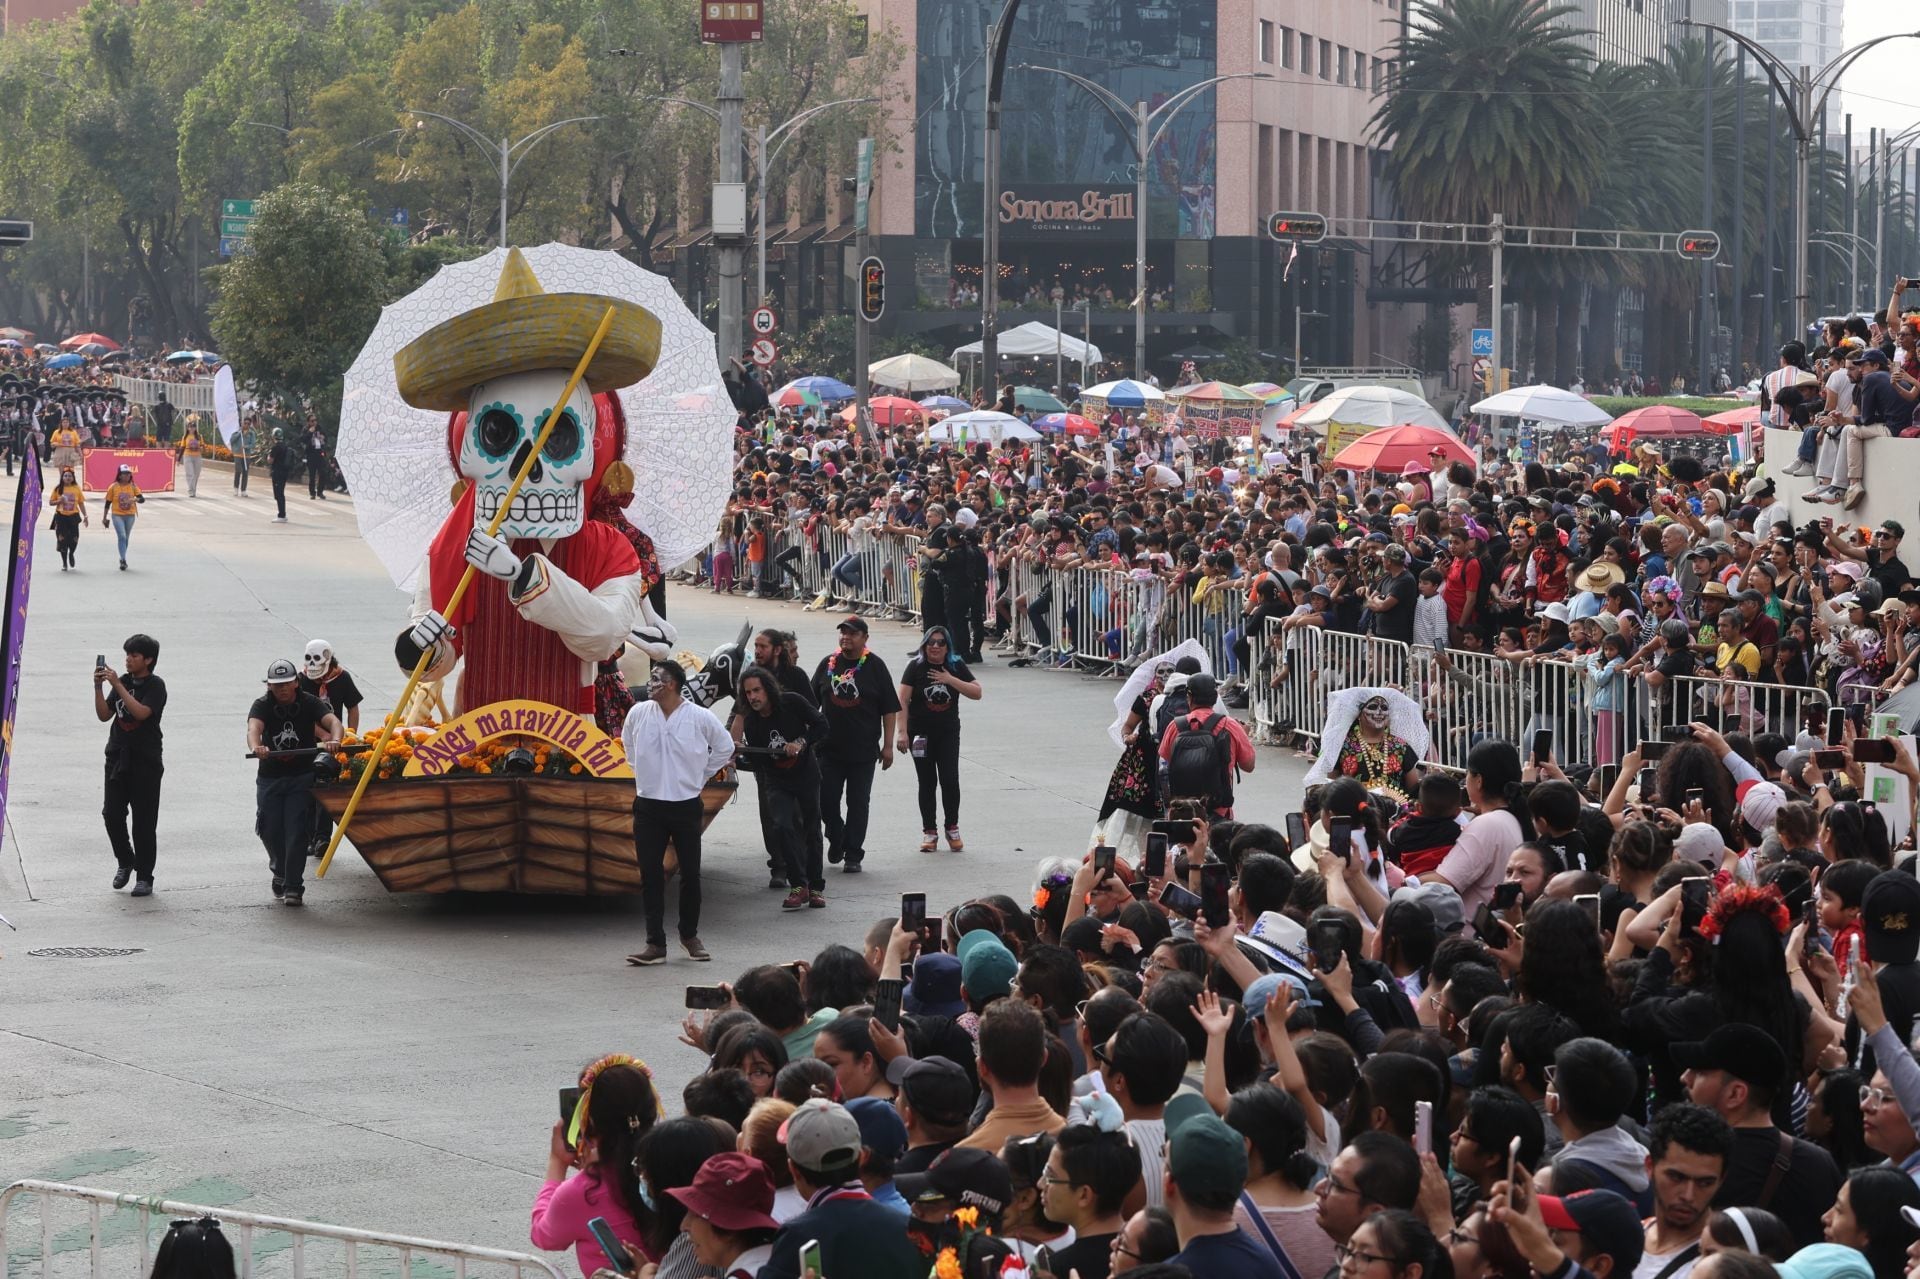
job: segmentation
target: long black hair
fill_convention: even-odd
[[[650,1254],[663,1257],[680,1231],[687,1211],[679,1199],[666,1191],[688,1187],[702,1164],[713,1155],[732,1148],[716,1125],[700,1118],[678,1118],[655,1124],[640,1142],[635,1162],[636,1172],[645,1179],[655,1208],[640,1225]]]
[[[193,1220],[174,1220],[170,1225],[158,1248],[149,1279],[234,1279],[236,1266],[233,1249],[216,1218],[208,1216]]]
[[[1613,1039],[1618,1028],[1618,1014],[1611,998],[1601,940],[1590,913],[1572,901],[1542,896],[1526,912],[1526,944],[1517,977],[1516,990],[1526,1002],[1547,1004],[1570,1018],[1585,1036]]]
[[[1399,1209],[1385,1209],[1370,1216],[1365,1223],[1373,1227],[1378,1244],[1387,1253],[1396,1274],[1405,1274],[1409,1266],[1420,1265],[1420,1279],[1454,1279],[1451,1255],[1446,1245],[1436,1238],[1427,1223],[1412,1212]]]
[[[1920,1189],[1905,1172],[1893,1167],[1875,1166],[1857,1170],[1847,1179],[1846,1187],[1853,1215],[1868,1237],[1862,1252],[1874,1271],[1875,1279],[1901,1279],[1905,1272],[1906,1250],[1916,1237],[1916,1231],[1903,1219],[1902,1208],[1920,1208]]]
[[[597,1157],[594,1170],[614,1192],[644,1233],[652,1214],[641,1198],[633,1159],[643,1139],[659,1119],[659,1102],[652,1080],[643,1070],[631,1065],[608,1065],[596,1072],[590,1091],[581,1137],[593,1136]]]
[[[1521,761],[1519,751],[1512,743],[1496,738],[1488,738],[1479,742],[1469,750],[1466,767],[1467,775],[1480,777],[1482,794],[1503,804],[1519,825],[1523,840],[1532,840],[1535,834],[1530,817],[1523,802]]]

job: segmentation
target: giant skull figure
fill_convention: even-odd
[[[434,538],[416,588],[411,627],[396,640],[396,658],[408,670],[431,647],[427,678],[443,678],[464,655],[456,711],[520,697],[592,714],[596,664],[620,652],[630,638],[655,637],[664,649],[673,636],[644,601],[648,582],[633,544],[609,524],[585,518],[599,487],[624,493],[634,482],[622,455],[627,427],[614,390],[645,377],[658,353],[660,324],[648,311],[632,303],[585,294],[546,294],[518,251],[510,252],[492,302],[437,325],[400,351],[394,362],[401,395],[416,407],[453,411],[447,447],[462,481],[455,507]],[[606,307],[615,308],[615,323],[534,462],[497,535],[487,533]],[[445,614],[455,586],[468,564],[478,573],[454,616]]]

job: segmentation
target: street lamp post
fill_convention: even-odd
[[[1795,138],[1794,294],[1796,306],[1795,328],[1808,321],[1809,215],[1809,179],[1816,121],[1824,116],[1825,104],[1846,72],[1865,52],[1881,43],[1898,38],[1920,37],[1920,32],[1894,33],[1868,40],[1843,51],[1816,72],[1808,67],[1792,68],[1754,39],[1723,26],[1682,17],[1678,25],[1699,28],[1727,37],[1758,61],[1782,103]]]
[[[503,137],[496,141],[465,122],[439,113],[410,107],[405,114],[437,120],[456,129],[485,150],[497,153],[499,181],[499,213],[498,246],[507,247],[508,231],[509,190],[511,176],[533,145],[560,128],[570,124],[590,122],[603,118],[596,115],[569,118],[546,125],[516,140]],[[425,127],[423,120],[415,127]]]
[[[1129,131],[1136,157],[1136,193],[1134,215],[1136,234],[1135,356],[1133,377],[1145,377],[1146,320],[1145,309],[1148,158],[1170,125],[1172,117],[1204,91],[1222,82],[1240,79],[1272,80],[1271,74],[1263,72],[1239,73],[1217,76],[1184,88],[1150,111],[1145,100],[1129,104],[1107,88],[1079,74],[1056,67],[1022,64],[1021,70],[1045,72],[1065,77],[1094,95],[1120,125]]]

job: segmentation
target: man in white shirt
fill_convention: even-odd
[[[642,876],[648,941],[640,952],[627,956],[630,965],[655,966],[666,959],[664,919],[665,851],[669,839],[675,847],[681,883],[678,920],[681,943],[692,960],[705,962],[712,958],[697,936],[701,900],[699,874],[704,815],[701,794],[707,781],[733,758],[734,742],[718,718],[707,709],[684,700],[685,670],[673,660],[655,661],[648,682],[648,699],[636,703],[629,711],[620,736],[637,785],[633,811],[634,842]]]

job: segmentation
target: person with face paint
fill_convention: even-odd
[[[738,698],[730,727],[735,742],[749,749],[741,758],[741,767],[758,775],[763,836],[776,868],[785,874],[789,890],[782,910],[826,907],[817,749],[829,737],[829,724],[807,696],[783,690],[773,673],[758,663],[741,672]]]
[[[1355,779],[1370,791],[1388,795],[1407,806],[1418,789],[1421,750],[1393,731],[1395,697],[1405,701],[1404,695],[1388,689],[1374,689],[1360,705],[1344,735],[1336,740],[1329,731],[1328,742],[1339,741],[1337,752],[1330,761],[1322,750],[1325,780],[1346,777]],[[1315,771],[1321,770],[1321,762],[1316,762]],[[1417,723],[1418,710],[1412,709]],[[1310,774],[1309,784],[1317,779]]]
[[[70,467],[63,467],[58,482],[48,494],[48,503],[53,511],[51,527],[55,535],[63,572],[77,567],[75,559],[79,542],[79,529],[85,523],[89,523],[85,507],[84,494]]]

